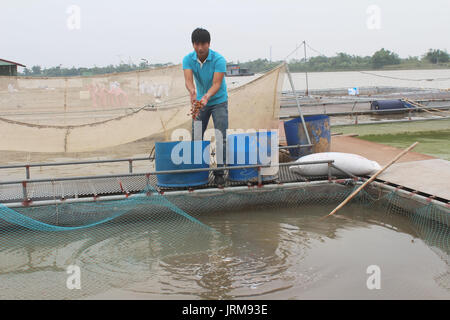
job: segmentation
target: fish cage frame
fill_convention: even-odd
[[[128,198],[153,196],[158,194],[168,197],[211,196],[232,192],[248,193],[268,192],[272,190],[316,188],[322,188],[319,190],[332,190],[328,188],[350,187],[356,187],[364,183],[370,177],[366,176],[356,176],[335,165],[333,160],[329,160],[279,163],[275,164],[261,164],[177,170],[155,171],[139,173],[133,172],[133,163],[139,161],[154,161],[155,157],[148,157],[130,158],[42,163],[17,164],[0,166],[0,170],[16,168],[24,168],[26,179],[22,180],[0,181],[0,196],[4,191],[15,189],[16,197],[4,198],[0,200],[8,208],[22,208],[63,204],[122,200]],[[110,163],[116,162],[129,162],[128,173],[118,174],[47,178],[31,179],[30,168],[87,164]],[[435,205],[442,209],[445,214],[450,214],[450,200],[438,198],[432,195],[381,180],[376,178],[365,190],[371,194],[385,195],[393,191],[408,202],[408,206],[418,207],[430,204]],[[210,182],[202,186],[177,188],[158,188],[155,182],[157,174],[175,174],[201,172],[208,171],[210,176]],[[211,182],[214,171],[222,170],[226,171],[237,169],[257,169],[257,179],[253,181],[232,182],[220,187]],[[106,183],[115,180],[119,183],[114,189],[98,192],[93,188],[85,194],[64,192],[63,183],[87,183],[91,185]],[[304,176],[290,171],[288,166],[297,165],[313,165],[316,164],[328,164],[327,176]],[[30,194],[34,186],[46,186],[54,189],[58,182],[61,186],[61,194],[46,195],[47,197],[36,197]],[[264,182],[260,169],[278,166],[279,174],[273,179]],[[120,179],[128,179],[128,182],[145,178],[145,185],[141,183],[140,187],[128,188],[126,182]],[[278,146],[279,149],[303,148],[311,145]],[[342,174],[336,175],[331,174],[333,167]],[[146,187],[151,186],[152,191],[142,192]],[[19,187],[21,195],[18,195]]]

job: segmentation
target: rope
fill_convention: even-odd
[[[326,55],[319,51],[313,48],[308,44],[306,44],[308,48],[322,56],[326,56]]]

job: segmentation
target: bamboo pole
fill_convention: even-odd
[[[420,103],[413,100],[407,99],[407,101],[421,108],[428,108],[431,110],[444,113],[448,113],[450,111],[447,111],[435,108],[431,108]],[[427,109],[423,109],[425,110]]]
[[[425,108],[429,108],[431,110],[443,113],[448,113],[448,111],[440,110],[441,109],[432,108],[428,107],[413,100],[407,99],[409,98],[404,98],[403,100],[410,103],[416,107],[417,109],[422,110],[431,114],[436,114],[432,112],[431,112]],[[442,115],[438,115],[443,117],[445,117]]]
[[[326,216],[323,218],[330,216],[334,214],[346,204],[356,195],[367,185],[374,180],[377,176],[383,172],[394,163],[418,144],[418,142],[415,142],[410,146],[399,154],[392,160],[386,165],[365,182],[356,190],[349,196],[330,213]]]

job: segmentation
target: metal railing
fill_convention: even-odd
[[[408,120],[412,121],[411,114],[412,116],[412,112],[419,112],[427,110],[432,110],[436,112],[441,109],[446,110],[450,108],[450,105],[446,106],[432,107],[422,107],[418,108],[408,107],[391,109],[375,110],[344,111],[336,112],[326,112],[326,110],[323,112],[308,113],[304,116],[324,115],[333,116],[351,116],[355,118],[354,124],[358,124],[358,115],[379,114],[387,114],[403,112],[408,114]],[[287,115],[280,115],[279,119],[286,119],[297,118],[300,116],[297,114],[289,114]],[[420,120],[426,120],[425,118]],[[449,118],[447,117],[441,117],[444,118]]]
[[[76,165],[91,164],[106,163],[127,162],[129,163],[128,170],[129,173],[133,173],[133,163],[137,161],[153,161],[156,157],[152,157],[148,157],[128,158],[116,159],[94,160],[77,161],[57,162],[36,163],[20,164],[4,165],[0,165],[0,170],[4,169],[8,169],[25,168],[25,175],[27,180],[31,180],[31,175],[30,168],[37,167],[46,167],[59,166]],[[301,144],[297,144],[299,145],[281,146],[277,147],[280,149],[306,148],[312,146],[312,144],[307,144],[303,145]]]
[[[303,101],[302,106],[308,108],[312,107],[316,107],[330,105],[330,106],[337,105],[347,105],[355,103],[367,103],[370,105],[372,102],[387,99],[385,98],[381,99],[365,98],[360,98],[358,99],[342,99],[338,101],[334,100],[335,101],[311,102]],[[292,97],[281,102],[280,108],[282,109],[287,108],[291,108],[296,107],[295,101]],[[415,102],[423,103],[440,102],[449,102],[450,99],[416,99]],[[401,98],[394,98],[391,100],[401,100]],[[448,106],[440,106],[444,108],[448,108]]]
[[[346,171],[338,167],[334,164],[334,160],[323,160],[317,161],[292,162],[272,164],[260,164],[236,166],[223,166],[215,168],[178,169],[174,170],[155,171],[143,173],[114,174],[110,175],[83,176],[69,177],[53,178],[33,179],[23,180],[1,181],[0,185],[9,185],[22,184],[23,200],[25,206],[33,200],[28,197],[28,184],[31,183],[57,182],[68,181],[93,180],[98,179],[117,178],[141,176],[146,176],[147,180],[146,182],[149,186],[149,178],[151,175],[172,174],[204,172],[206,171],[211,172],[221,170],[225,170],[248,169],[252,168],[257,169],[257,183],[260,188],[262,185],[262,177],[261,170],[262,168],[291,166],[294,165],[302,165],[327,164],[328,168],[327,173],[329,182],[332,180],[331,169],[333,168],[354,179],[357,179],[357,177]],[[298,174],[299,179],[307,181],[305,178]]]
[[[91,164],[106,163],[125,162],[129,162],[129,173],[133,173],[133,162],[138,161],[154,160],[154,157],[141,157],[139,158],[130,158],[116,159],[96,160],[74,161],[46,163],[35,163],[25,164],[3,165],[0,166],[0,170],[4,169],[25,168],[26,172],[26,180],[30,179],[30,168],[35,167],[40,167],[63,166],[70,165]]]

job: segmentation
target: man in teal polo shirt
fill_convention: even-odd
[[[213,118],[214,128],[221,133],[223,139],[217,139],[216,133],[216,158],[218,166],[224,166],[226,155],[226,131],[228,127],[228,100],[227,89],[224,76],[226,71],[226,61],[222,55],[215,51],[209,49],[210,43],[210,35],[208,31],[201,28],[196,28],[192,33],[191,39],[193,45],[194,51],[186,55],[183,60],[183,67],[186,87],[189,92],[191,101],[199,100],[203,106],[192,125],[192,134],[194,140],[202,140],[211,115]],[[225,182],[223,170],[214,171],[215,179],[215,183],[219,186],[223,186]],[[201,138],[194,128],[198,127],[194,124],[201,122]]]

